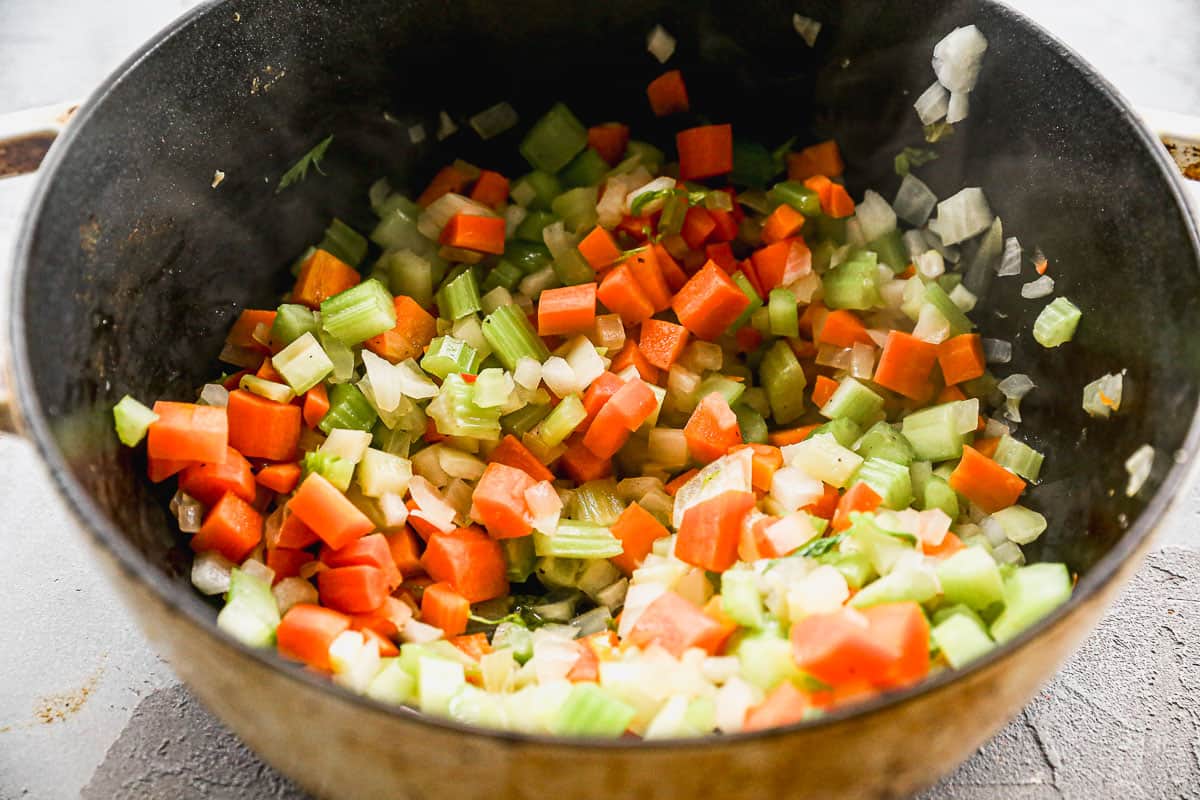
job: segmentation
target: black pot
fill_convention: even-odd
[[[67,503],[102,552],[148,632],[199,696],[266,758],[321,797],[430,796],[452,784],[459,797],[606,796],[892,796],[929,783],[971,752],[1020,707],[1086,633],[1145,550],[1149,535],[1179,492],[1198,434],[1200,278],[1196,233],[1165,155],[1115,92],[1076,56],[1024,19],[990,0],[751,2],[496,2],[246,0],[210,4],[173,24],[102,85],[52,150],[25,225],[14,273],[10,378],[19,428],[38,448]],[[354,697],[270,653],[245,649],[216,630],[213,610],[188,585],[188,553],[166,511],[166,494],[144,481],[144,463],[114,438],[109,409],[120,396],[188,398],[212,371],[228,325],[243,307],[271,305],[286,286],[286,265],[335,216],[368,227],[367,186],[382,174],[401,187],[420,188],[436,168],[456,156],[517,174],[516,131],[484,143],[467,129],[447,141],[409,145],[406,129],[417,122],[434,131],[441,108],[460,120],[504,98],[529,122],[560,98],[588,123],[620,118],[664,145],[681,121],[652,119],[641,92],[662,69],[645,50],[646,33],[658,22],[674,34],[696,112],[766,142],[835,136],[846,154],[851,192],[896,189],[891,156],[922,138],[911,102],[933,79],[928,60],[934,43],[955,26],[976,23],[991,42],[969,118],[921,173],[943,198],[964,185],[984,187],[1007,232],[1048,254],[1057,289],[1084,309],[1079,333],[1070,345],[1047,351],[1031,340],[1031,323],[1044,303],[1019,298],[1020,278],[994,280],[977,316],[985,335],[1014,342],[1012,370],[1028,373],[1039,386],[1022,404],[1021,437],[1048,454],[1043,480],[1029,495],[1051,524],[1029,556],[1066,562],[1081,577],[1073,599],[1040,624],[967,669],[791,729],[689,742],[595,744],[478,731]],[[1082,386],[1103,373],[1128,370],[1122,412],[1112,420],[1092,420],[1080,410]],[[276,195],[277,178],[300,155],[330,132],[336,136],[321,175]],[[1145,442],[1155,447],[1154,470],[1141,493],[1126,497],[1124,460]],[[805,47],[790,26],[795,5],[825,24],[815,49]]]

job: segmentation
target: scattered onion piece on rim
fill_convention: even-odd
[[[792,18],[793,27],[796,32],[809,47],[814,47],[817,39],[822,27],[822,23],[811,18],[795,13]]]
[[[1138,493],[1146,482],[1150,474],[1155,456],[1155,452],[1152,446],[1148,444],[1143,444],[1125,461],[1125,468],[1129,475],[1126,491],[1126,496],[1133,497]]]

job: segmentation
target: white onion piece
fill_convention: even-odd
[[[458,127],[445,109],[439,112],[439,125],[436,135],[437,141],[442,141],[456,133],[458,129]]]
[[[927,245],[926,249],[932,248],[941,253],[945,261],[957,264],[961,257],[961,253],[957,247],[945,244],[938,232],[932,229],[932,221],[922,231],[923,236]]]
[[[963,285],[959,283],[949,294],[951,301],[961,310],[966,314],[975,308],[978,297]]]
[[[514,203],[507,207],[504,214],[505,222],[506,238],[513,238],[515,231],[528,215],[527,210],[521,205]]]
[[[861,379],[870,379],[873,375],[875,363],[875,347],[860,342],[856,342],[852,347],[850,371],[853,377]]]
[[[1012,358],[1012,343],[1005,340],[986,338],[982,338],[981,343],[987,363],[992,364],[1000,364],[1009,363]]]
[[[515,382],[524,388],[530,390],[536,389],[541,381],[542,365],[534,358],[527,356],[522,356],[517,363],[513,375]]]
[[[921,226],[925,224],[937,203],[937,197],[925,183],[910,172],[903,178],[893,204],[896,215],[901,219],[915,226]]]
[[[377,499],[378,504],[383,517],[386,529],[395,529],[405,524],[409,511],[402,495],[395,493],[387,493]]]
[[[935,81],[931,86],[920,95],[913,105],[923,125],[931,125],[944,118],[948,111],[950,94],[940,83]]]
[[[520,182],[510,190],[510,195],[514,202],[520,207],[525,208],[536,199],[537,195],[536,188],[535,190],[530,182]]]
[[[999,420],[989,418],[986,423],[983,436],[987,438],[999,438],[1010,433],[1010,427]]]
[[[566,231],[563,221],[559,220],[546,226],[543,230],[543,239],[553,258],[557,259],[569,251],[575,244],[573,237]]]
[[[271,588],[280,614],[285,614],[294,606],[300,604],[316,604],[319,598],[317,589],[310,581],[297,577],[289,577],[283,579]]]
[[[426,131],[424,126],[418,123],[410,127],[408,130],[409,139],[412,144],[419,144],[426,139]]]
[[[1127,496],[1132,497],[1138,493],[1144,485],[1150,475],[1155,455],[1153,447],[1148,444],[1143,444],[1125,461],[1125,468],[1129,475],[1126,491]]]
[[[869,242],[889,233],[896,228],[897,220],[897,214],[882,196],[871,190],[867,190],[862,201],[858,205],[856,209],[856,217],[865,240]]]
[[[953,92],[971,92],[977,81],[983,56],[988,46],[987,40],[975,25],[971,25],[954,29],[934,47],[932,65],[941,85]]]
[[[931,230],[938,235],[943,245],[954,245],[980,234],[990,226],[994,218],[983,190],[977,187],[968,187],[938,204],[938,215],[936,220],[930,223]]]
[[[443,532],[453,531],[455,527],[454,519],[456,512],[454,508],[444,500],[433,485],[424,476],[416,475],[411,480],[409,486],[410,495],[418,508],[411,512],[411,516],[417,516],[427,521]]]
[[[947,340],[950,336],[950,323],[937,307],[931,304],[927,304],[921,307],[916,325],[913,331],[913,336],[926,342],[934,344],[939,344]]]
[[[930,250],[918,256],[913,262],[919,275],[928,280],[932,280],[940,276],[945,273],[945,261],[942,255],[936,250]]]
[[[752,458],[750,449],[744,449],[721,457],[704,467],[677,491],[674,502],[672,527],[677,529],[681,526],[686,510],[699,503],[728,491],[752,492]]]
[[[196,555],[193,561],[190,575],[193,586],[204,595],[212,596],[225,593],[229,589],[231,574],[236,565],[216,551],[205,551]]]
[[[848,370],[852,362],[852,348],[843,348],[823,343],[819,345],[815,361],[818,365],[833,367],[840,370]]]
[[[666,63],[675,52],[676,44],[676,39],[660,25],[656,25],[651,31],[647,40],[647,50],[661,63]]]
[[[227,407],[229,395],[229,391],[221,384],[205,384],[203,387],[199,397],[199,403],[205,405],[216,407]]]
[[[968,116],[969,108],[969,92],[961,91],[956,92],[951,92],[946,117],[946,123],[953,125],[963,120]]]
[[[533,527],[544,534],[552,534],[556,531],[563,506],[562,501],[554,487],[547,481],[541,481],[525,491],[524,498],[529,510]]]
[[[812,273],[812,257],[811,250],[800,241],[794,241],[789,248],[781,281],[781,285],[787,286]]]
[[[425,644],[442,639],[444,634],[440,628],[416,620],[411,618],[399,633],[402,643]]]
[[[199,532],[202,525],[204,509],[202,504],[197,500],[180,491],[177,495],[178,500],[175,512],[178,524],[181,532],[192,534]]]
[[[847,219],[845,228],[846,232],[847,245],[853,248],[865,248],[868,242],[863,232],[862,226],[858,218],[852,216]]]
[[[598,354],[594,345],[585,337],[581,335],[575,337],[570,343],[565,355],[565,359],[572,369],[575,375],[578,391],[583,391],[606,371],[606,365],[602,357]]]
[[[893,309],[899,309],[904,301],[904,291],[908,284],[907,280],[893,278],[884,282],[880,287],[880,294],[886,307]]]
[[[814,46],[822,27],[822,23],[811,18],[795,13],[792,19],[794,30],[810,48]]]
[[[437,241],[444,227],[452,217],[460,213],[467,213],[473,216],[495,217],[495,213],[489,208],[473,200],[455,193],[447,193],[433,202],[418,217],[417,226],[420,233],[430,239]]]
[[[903,241],[910,260],[930,249],[931,245],[926,240],[924,233],[919,230],[909,230],[903,234]],[[899,208],[897,208],[898,215],[906,219],[903,215],[899,213]]]
[[[372,441],[372,433],[356,430],[335,428],[331,430],[327,438],[320,448],[320,452],[345,460],[352,464],[358,464],[364,456]]]
[[[991,554],[998,564],[1009,564],[1017,566],[1023,565],[1025,562],[1024,554],[1018,545],[1011,541],[1005,541],[994,547]]]
[[[470,117],[469,122],[471,126],[482,139],[487,140],[496,136],[516,126],[519,120],[518,114],[508,102],[500,102]]]
[[[718,691],[714,698],[716,724],[718,729],[726,733],[737,733],[744,729],[746,716],[750,708],[762,701],[762,691],[736,676],[726,682]]]
[[[872,339],[876,346],[882,348],[885,346],[890,331],[888,330],[876,328],[871,328],[867,330],[868,336]],[[899,281],[906,284],[907,284],[907,281]]]
[[[378,409],[383,412],[391,412],[398,408],[402,395],[400,372],[391,363],[377,355],[368,349],[363,348],[361,356],[373,393]]]
[[[1123,392],[1123,373],[1121,374],[1107,374],[1091,382],[1084,387],[1082,408],[1092,417],[1106,418],[1120,409]]]
[[[676,179],[666,176],[652,180],[627,194],[624,203],[624,212],[632,215],[632,208],[640,196],[657,192],[674,189],[676,185]],[[662,210],[666,198],[660,197],[643,203],[639,210],[643,216]]]
[[[1026,374],[1016,373],[1000,381],[997,387],[1004,395],[1006,399],[1006,405],[1005,416],[1009,419],[1018,423],[1022,421],[1019,405],[1022,398],[1036,386]]]
[[[438,394],[438,387],[419,367],[414,360],[409,359],[396,365],[395,371],[401,393],[406,397],[416,400],[432,398]]]
[[[1023,285],[1021,289],[1021,296],[1026,299],[1037,299],[1051,295],[1054,291],[1055,281],[1048,275],[1043,275],[1037,279]]]
[[[1003,253],[996,270],[998,276],[1003,277],[1019,275],[1021,270],[1022,248],[1017,237],[1010,237],[1005,240]]]
[[[563,397],[580,391],[578,380],[575,372],[566,360],[558,356],[550,356],[543,365],[542,378],[548,388],[558,396]]]
[[[269,585],[274,582],[275,575],[275,571],[260,561],[255,558],[249,558],[239,566],[239,570],[249,575],[265,582]]]
[[[799,304],[810,304],[817,291],[822,288],[821,277],[811,270],[811,252],[806,252],[806,260],[809,272],[798,279],[786,285],[787,290],[791,292]],[[799,248],[795,245],[789,253],[789,259],[785,268],[792,263],[791,255]]]

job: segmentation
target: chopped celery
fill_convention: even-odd
[[[951,666],[957,669],[991,650],[995,646],[983,626],[978,622],[965,615],[955,614],[933,627],[930,633],[931,639]]]
[[[450,336],[443,336],[433,339],[420,363],[421,370],[444,380],[449,374],[462,373],[473,374],[477,368],[479,359],[476,350],[465,342]]]
[[[357,479],[363,494],[369,497],[379,498],[386,494],[404,495],[413,475],[411,462],[406,458],[372,448],[368,448],[357,468]]]
[[[995,462],[1024,478],[1032,482],[1037,482],[1044,458],[1042,454],[1025,444],[1006,434],[1001,437],[993,458]]]
[[[547,535],[537,531],[533,534],[535,550],[538,556],[548,556],[583,559],[590,558],[610,558],[620,555],[623,551],[622,543],[611,533],[608,527],[590,522],[562,519],[553,535]]]
[[[396,313],[392,296],[381,283],[375,280],[368,280],[323,301],[321,305],[321,323],[324,330],[346,345],[353,345],[393,328],[396,323]]]
[[[952,300],[943,288],[934,281],[925,285],[924,300],[934,306],[950,324],[950,335],[956,335],[968,333],[974,328],[973,324]]]
[[[480,371],[475,383],[476,401],[481,407],[490,407],[503,406],[508,403],[515,389],[515,385],[511,376],[504,370],[497,368],[489,368]]]
[[[843,553],[839,551],[832,551],[819,557],[819,561],[828,564],[838,570],[846,580],[848,585],[855,590],[862,589],[876,574],[870,558],[864,553],[859,552],[849,553]]]
[[[721,394],[728,404],[732,406],[739,400],[745,391],[745,383],[732,380],[718,373],[712,373],[700,383],[696,394],[697,398],[701,399],[714,392]]]
[[[529,357],[543,363],[549,356],[549,351],[533,329],[524,313],[519,307],[512,305],[498,308],[486,317],[483,323],[484,336],[495,352],[496,356],[505,367],[511,371],[515,369],[518,361],[523,357]]]
[[[317,426],[326,434],[336,428],[366,431],[371,431],[378,417],[377,412],[359,389],[350,383],[334,385],[329,391],[330,408]]]
[[[755,312],[763,306],[763,301],[749,280],[740,269],[732,275],[732,280],[751,302],[738,318],[730,326],[730,331],[736,331],[749,321]]]
[[[937,596],[939,587],[936,579],[930,570],[911,567],[906,565],[896,569],[865,586],[850,599],[848,605],[855,608],[864,608],[881,604],[911,601],[923,604]]]
[[[519,149],[521,154],[535,169],[550,173],[557,173],[571,162],[587,145],[587,129],[563,103],[558,103],[536,122],[521,143]]]
[[[813,430],[807,438],[811,438],[818,435],[826,434],[830,435],[843,447],[853,449],[854,444],[858,441],[862,433],[861,428],[856,422],[846,417],[838,417]]]
[[[541,244],[544,240],[544,228],[560,219],[555,214],[548,211],[531,211],[516,229],[514,233],[516,239],[533,244]]]
[[[409,700],[416,686],[416,679],[400,665],[399,658],[386,658],[380,660],[381,668],[368,685],[366,691],[367,696],[380,702],[399,705]]]
[[[408,296],[424,308],[429,308],[433,301],[433,287],[438,277],[431,262],[410,250],[386,253],[381,261],[389,275],[389,286],[394,294]]]
[[[585,566],[585,562],[576,558],[564,557],[545,556],[538,558],[536,565],[537,577],[542,584],[549,587],[574,588],[577,581]]]
[[[658,233],[665,236],[680,234],[690,206],[686,193],[681,190],[676,191],[669,191],[663,202],[663,207],[659,218]]]
[[[566,699],[554,714],[550,724],[551,731],[557,735],[569,736],[615,738],[622,736],[637,713],[633,707],[618,699],[595,683],[584,682],[572,685]]]
[[[884,264],[891,269],[893,273],[900,273],[906,268],[910,261],[903,243],[902,235],[899,229],[893,229],[892,231],[877,238],[867,244],[867,249],[876,253],[878,263]]]
[[[510,291],[514,291],[523,275],[519,267],[507,259],[501,259],[497,264],[488,274],[481,288],[486,293],[500,287]]]
[[[1060,563],[1041,563],[1018,568],[1004,582],[1004,611],[992,622],[990,631],[993,638],[998,642],[1008,641],[1068,600],[1072,589],[1071,577],[1065,565]]]
[[[733,169],[729,176],[730,181],[736,185],[757,189],[764,189],[767,185],[781,170],[780,163],[766,147],[758,142],[735,138],[733,144]]]
[[[625,504],[618,495],[615,481],[611,480],[591,481],[581,484],[574,492],[566,510],[567,514],[573,518],[603,526],[608,526],[614,524],[625,509]]]
[[[562,253],[553,260],[552,264],[555,274],[562,285],[569,286],[593,282],[596,278],[595,272],[577,248],[572,247]]]
[[[368,245],[366,239],[359,233],[338,218],[334,218],[326,229],[318,248],[326,251],[353,267],[358,267],[367,253]]]
[[[821,212],[820,198],[817,192],[809,188],[800,182],[790,180],[775,184],[767,193],[768,199],[775,205],[786,204],[808,217],[820,216]]]
[[[750,443],[765,444],[768,440],[769,431],[765,420],[761,413],[743,402],[737,404],[732,407],[737,419],[739,429],[742,435],[743,442]]]
[[[855,476],[854,483],[864,482],[881,497],[886,507],[898,510],[907,508],[912,500],[912,490],[910,473],[906,466],[880,458],[868,458],[861,466]]]
[[[643,141],[632,140],[628,143],[625,155],[625,160],[636,159],[636,165],[644,166],[651,174],[659,173],[666,159],[664,153],[653,145]],[[614,172],[620,168],[620,165],[612,171]]]
[[[860,552],[866,555],[875,571],[881,575],[888,575],[907,554],[918,552],[914,543],[885,531],[876,523],[873,515],[855,512],[851,514],[852,525],[848,533]]]
[[[938,564],[936,568],[937,577],[942,586],[945,603],[962,604],[973,609],[982,611],[1003,600],[1004,587],[999,568],[990,554],[981,548],[970,547],[956,553]]]
[[[551,208],[554,214],[562,219],[567,230],[573,233],[579,234],[587,231],[596,225],[598,218],[596,208],[598,197],[598,191],[596,186],[585,186],[571,189],[561,194],[552,201]]]
[[[721,575],[721,590],[722,608],[724,613],[740,625],[756,628],[762,628],[764,620],[764,612],[762,598],[757,586],[757,577],[753,571],[748,569],[731,569]]]
[[[578,394],[571,394],[561,400],[540,422],[537,426],[535,435],[547,447],[554,447],[566,439],[587,417],[587,413]]]
[[[289,386],[278,382],[264,379],[254,375],[247,374],[242,376],[239,382],[239,388],[281,404],[289,403],[295,398],[296,394]]]
[[[562,186],[559,180],[555,175],[540,170],[536,170],[515,181],[510,194],[515,198],[523,194],[531,198],[528,202],[522,204],[530,210],[549,210],[552,199],[562,192]]]
[[[879,275],[874,254],[869,251],[860,251],[850,260],[837,266],[825,273],[821,282],[825,292],[824,302],[829,308],[864,310],[880,307],[883,303],[879,290]]]
[[[500,420],[500,409],[496,407],[484,408],[475,403],[475,386],[465,381],[460,373],[452,372],[446,376],[439,394],[425,410],[429,417],[434,421],[439,433],[449,436],[459,436],[498,441],[501,433]]]
[[[823,434],[814,436],[800,443],[786,446],[783,450],[784,457],[789,466],[794,466],[812,477],[839,488],[847,486],[851,478],[863,462],[863,459],[852,451],[838,444],[831,434]]]
[[[419,660],[419,673],[417,678],[420,707],[423,713],[447,717],[452,699],[467,685],[463,664],[452,661],[422,656]]]
[[[1045,307],[1040,313],[1034,323],[1033,332],[1034,339],[1045,348],[1057,347],[1072,340],[1081,317],[1081,310],[1065,297],[1058,297]]]
[[[334,364],[311,332],[305,332],[272,357],[271,364],[296,394],[302,394],[318,384],[333,372]]]
[[[943,511],[952,519],[957,519],[959,511],[958,495],[943,478],[932,475],[926,483],[921,495],[923,500],[922,509],[927,510],[936,508]]]
[[[761,382],[766,391],[775,423],[783,425],[795,421],[803,414],[805,404],[803,391],[807,382],[802,368],[792,349],[783,341],[776,341],[763,357],[759,370]]]
[[[536,557],[532,536],[522,536],[524,537],[511,538],[500,540],[506,563],[506,576],[509,581],[519,583],[526,581],[532,574],[534,570]]]
[[[1018,504],[998,511],[992,514],[992,519],[999,523],[1008,539],[1015,544],[1022,545],[1035,541],[1047,529],[1047,521],[1042,514]]]
[[[319,474],[340,490],[344,492],[348,490],[355,471],[355,464],[351,461],[326,452],[316,451],[310,451],[304,454],[303,465],[305,476],[315,473]]]
[[[126,446],[133,447],[140,443],[147,433],[151,424],[158,420],[159,416],[150,409],[129,395],[125,395],[113,408],[114,424],[119,440]]]
[[[270,338],[273,343],[280,346],[289,345],[305,333],[309,333],[315,336],[318,330],[318,324],[315,314],[306,306],[295,304],[285,303],[278,307],[275,319],[271,328]]]
[[[492,638],[492,646],[495,650],[508,649],[512,651],[513,657],[518,663],[523,664],[533,656],[533,644],[532,633],[523,625],[511,622],[504,622],[497,626]]]
[[[905,417],[902,422],[902,433],[912,446],[916,457],[922,460],[937,462],[958,458],[962,453],[963,435],[960,431],[959,418],[959,403],[968,401],[960,401],[938,405],[918,411]]]
[[[466,270],[458,276],[444,284],[438,293],[437,301],[440,312],[443,318],[453,321],[482,310],[478,285],[474,274],[471,270]]]
[[[276,629],[280,621],[279,610],[269,582],[263,578],[239,568],[235,568],[231,571],[229,590],[225,596],[226,604],[217,617],[217,626],[244,644],[254,647],[268,647],[274,644]]]
[[[884,404],[884,398],[852,377],[847,377],[842,380],[833,394],[820,410],[821,415],[831,419],[848,418],[861,426],[871,424],[881,415]]]
[[[887,460],[907,467],[915,460],[912,446],[895,427],[884,421],[879,421],[869,428],[853,448],[858,454],[867,459],[877,458]]]
[[[795,295],[786,289],[776,288],[769,293],[768,306],[770,325],[770,331],[772,335],[784,337],[799,337],[799,322],[798,307]]]
[[[593,148],[587,147],[568,164],[558,175],[567,187],[597,186],[603,182],[609,170],[609,165],[599,153]]]
[[[743,636],[733,649],[733,653],[739,660],[741,677],[750,684],[766,692],[786,680],[798,680],[803,677],[792,656],[792,647],[789,640],[769,630],[764,630]]]

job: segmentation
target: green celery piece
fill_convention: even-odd
[[[526,185],[533,190],[534,198],[528,205],[528,209],[532,211],[548,211],[553,198],[560,194],[563,188],[558,178],[554,175],[543,171],[536,170],[519,179],[513,186],[513,190],[522,185]]]
[[[739,428],[744,443],[767,444],[769,431],[765,420],[759,412],[744,403],[739,403],[731,407],[737,418]]]
[[[317,247],[330,253],[351,266],[358,267],[367,253],[368,246],[366,238],[335,216],[325,231],[324,237]]]
[[[525,275],[533,274],[552,264],[553,259],[548,249],[539,239],[539,243],[510,241],[506,244],[505,259],[510,261]]]
[[[536,556],[531,535],[501,540],[501,544],[504,554],[507,567],[506,576],[510,582],[521,583],[527,580],[534,571]]]
[[[367,497],[378,498],[387,493],[404,494],[413,475],[411,463],[406,457],[380,449],[368,448],[357,468],[357,479],[362,492]],[[405,436],[406,443],[409,438]]]
[[[833,218],[821,214],[815,220],[817,224],[815,233],[821,239],[829,241],[834,245],[835,249],[843,245],[847,242],[847,218]]]
[[[822,282],[825,292],[824,302],[829,308],[838,309],[867,310],[883,305],[878,283],[879,277],[874,254],[869,251],[865,251],[825,273]]]
[[[980,612],[1003,600],[1004,587],[999,568],[990,554],[981,548],[969,547],[938,563],[936,573],[942,586],[945,603],[962,604]]]
[[[318,424],[321,431],[327,435],[335,428],[358,430],[370,432],[376,423],[378,416],[371,404],[357,387],[349,383],[335,384],[329,391],[330,409]]]
[[[569,557],[542,556],[538,558],[536,565],[536,573],[539,580],[544,586],[573,589],[586,566],[586,562],[580,559]]]
[[[757,586],[757,577],[754,572],[748,569],[732,569],[723,573],[720,580],[722,608],[727,615],[740,625],[753,628],[762,628],[764,621],[764,610],[761,596]]]
[[[594,282],[596,278],[595,271],[577,248],[572,247],[561,254],[553,262],[554,272],[563,286],[577,285]]]
[[[799,317],[797,301],[795,295],[789,290],[782,288],[775,288],[769,294],[768,307],[771,335],[783,337],[799,337]]]
[[[878,458],[906,466],[910,465],[914,459],[913,448],[895,427],[884,421],[879,421],[869,428],[853,449],[865,459]]]
[[[660,235],[667,236],[679,234],[681,230],[690,206],[686,192],[677,190],[669,191],[663,205],[659,220],[657,231]]]
[[[733,169],[729,176],[730,183],[754,189],[764,189],[781,171],[780,161],[763,145],[755,141],[735,138],[733,144]]]
[[[321,321],[323,329],[346,345],[353,345],[391,329],[397,324],[393,297],[379,281],[368,280],[323,301],[321,305]]]
[[[990,651],[995,645],[981,624],[962,614],[955,614],[933,627],[930,633],[932,642],[936,645],[951,666],[957,669]]]
[[[954,403],[946,403],[918,411],[905,417],[902,422],[901,432],[913,447],[916,458],[927,461],[936,462],[959,458],[962,453],[963,435],[957,432]]]
[[[518,151],[535,169],[550,173],[557,173],[587,146],[587,130],[574,114],[562,103],[556,103],[543,117],[537,121],[522,141]]]
[[[925,497],[925,489],[929,481],[932,477],[933,468],[931,463],[926,461],[912,461],[909,466],[914,495],[919,498]]]
[[[381,669],[367,686],[366,695],[379,702],[401,705],[411,697],[416,685],[415,679],[400,664],[398,658],[386,658],[380,660]]]
[[[848,605],[855,608],[865,608],[881,604],[911,601],[923,604],[936,597],[938,590],[937,582],[925,571],[908,568],[897,569],[866,585],[849,601]]]
[[[271,360],[272,366],[284,379],[295,394],[302,394],[318,384],[334,371],[334,363],[311,332],[305,332],[273,356]]]
[[[884,398],[852,377],[846,377],[840,382],[838,387],[820,411],[821,415],[831,419],[848,418],[860,426],[871,424],[883,414]]]
[[[788,639],[768,630],[763,630],[743,635],[733,649],[733,654],[739,659],[741,678],[767,693],[785,680],[799,681],[803,676],[792,657],[792,646]]]
[[[768,198],[774,205],[786,204],[808,217],[815,217],[821,214],[820,200],[817,192],[807,187],[801,182],[788,180],[775,184],[768,192]]]
[[[467,269],[461,274],[444,284],[438,294],[437,300],[440,313],[443,318],[453,321],[477,312],[481,310],[480,293],[474,273]]]
[[[277,603],[271,591],[270,582],[236,567],[231,572],[230,587],[225,596],[226,604],[218,616],[217,621],[218,626],[247,645],[257,647],[266,647],[274,644],[276,628],[281,620]]]
[[[867,249],[876,253],[878,262],[886,265],[895,273],[903,272],[910,262],[900,229],[895,229],[890,232],[881,236],[867,244]]]
[[[493,635],[491,644],[494,650],[510,649],[515,660],[520,664],[527,662],[533,656],[533,645],[532,632],[519,623],[505,622],[498,625]]]
[[[818,558],[820,562],[832,566],[840,572],[847,581],[848,585],[856,590],[862,589],[876,574],[869,557],[865,554],[860,552],[850,553],[842,553],[838,551],[833,551]]]
[[[419,232],[416,221],[422,212],[422,208],[406,200],[403,205],[389,205],[388,209],[380,215],[380,220],[370,234],[370,240],[385,250],[398,251],[407,249],[422,255],[434,251],[437,247]]]
[[[478,366],[478,353],[468,343],[447,335],[433,339],[420,363],[421,370],[444,380],[452,373],[474,373]]]
[[[858,547],[858,550],[866,555],[875,571],[881,575],[888,575],[902,556],[915,550],[915,544],[893,535],[883,530],[875,523],[873,514],[851,513],[852,526],[847,533]]]
[[[1065,297],[1058,297],[1041,310],[1033,326],[1033,338],[1045,348],[1057,347],[1071,340],[1074,335],[1081,317],[1081,310]]]
[[[852,419],[845,417],[838,417],[813,430],[806,439],[823,434],[830,434],[841,446],[849,449],[858,441],[861,435],[861,427]]]
[[[963,282],[963,276],[958,273],[945,273],[936,279],[937,284],[948,294]]]
[[[744,393],[746,388],[745,383],[732,380],[719,373],[711,373],[702,380],[696,393],[696,397],[701,400],[714,392],[719,393],[731,407],[739,400]]]
[[[333,365],[333,369],[328,378],[329,382],[335,384],[348,382],[354,378],[356,355],[350,347],[339,340],[324,329],[320,329],[317,334],[318,342]]]
[[[1037,482],[1044,458],[1042,454],[1025,444],[1006,434],[1001,438],[993,458],[997,463],[1029,481]]]
[[[636,159],[635,169],[637,165],[643,166],[653,175],[659,173],[665,161],[665,155],[662,150],[646,142],[632,139],[628,144],[625,154],[625,160]],[[616,172],[620,165],[611,172]]]
[[[562,170],[558,176],[566,187],[575,187],[596,186],[603,182],[609,170],[609,165],[599,153],[592,147],[587,147],[566,166]]]
[[[272,342],[280,346],[285,346],[290,344],[305,333],[309,333],[316,337],[319,326],[314,313],[306,306],[295,304],[285,303],[278,307],[271,329],[270,337]]]
[[[537,426],[535,435],[546,447],[551,448],[560,444],[587,418],[587,413],[578,394],[571,394],[561,400],[540,422]]]
[[[551,210],[563,220],[565,228],[572,233],[579,234],[592,228],[597,224],[598,218],[596,208],[598,197],[598,190],[595,185],[570,189],[561,194],[552,201]]]
[[[520,269],[512,262],[503,258],[489,272],[480,290],[485,294],[499,287],[503,288],[511,292],[515,290],[523,275]]]
[[[750,320],[754,313],[763,306],[763,301],[747,277],[739,270],[733,274],[732,280],[751,302],[738,318],[731,325],[730,330],[735,332]]]
[[[819,274],[823,274],[829,269],[833,255],[838,246],[831,240],[827,238],[822,238],[812,245],[811,250],[812,265],[814,270]]]
[[[786,425],[800,418],[804,411],[805,404],[803,391],[807,383],[803,370],[791,348],[783,341],[776,341],[764,355],[759,369],[760,381],[766,391],[771,408],[773,418],[778,425]]]
[[[508,432],[520,437],[532,430],[552,411],[548,404],[529,404],[522,408],[503,416],[501,420],[503,429]]]
[[[986,626],[986,624],[980,615],[976,611],[965,605],[961,604],[948,605],[943,603],[941,607],[932,614],[931,621],[932,625],[938,625],[956,615],[961,615],[982,626]]]
[[[124,395],[113,408],[114,424],[118,438],[126,446],[133,447],[140,443],[147,433],[151,424],[158,420],[159,416],[150,409],[129,395]]]
[[[573,684],[565,701],[554,715],[550,727],[555,735],[600,738],[618,738],[623,734],[636,715],[636,709],[615,697],[595,683],[585,682]]]
[[[408,250],[396,252],[387,252],[381,261],[389,276],[388,284],[394,295],[408,296],[424,308],[430,308],[433,301],[433,289],[435,281],[435,269],[430,260]]]
[[[450,705],[455,696],[466,686],[465,672],[463,664],[437,658],[422,657],[419,662],[419,674],[417,680],[420,709],[423,713],[448,717]]]
[[[331,454],[318,451],[309,451],[304,455],[303,462],[304,475],[319,474],[344,493],[348,491],[355,469],[355,464],[347,460]]]
[[[912,502],[911,476],[906,466],[880,458],[869,458],[860,466],[853,483],[865,483],[883,499],[884,506],[897,510],[907,508]]]
[[[960,512],[957,494],[943,478],[931,475],[925,486],[921,496],[923,500],[922,509],[927,510],[938,508],[947,514],[952,520],[957,518]]]
[[[478,406],[474,401],[474,384],[468,384],[457,371],[446,375],[438,397],[426,408],[426,412],[435,423],[439,433],[450,436],[472,437],[487,440],[499,440],[501,432],[499,407],[485,408]]]
[[[610,526],[615,523],[625,509],[625,504],[618,495],[615,481],[610,479],[585,482],[576,489],[566,511],[567,515],[574,519],[603,526]]]
[[[514,232],[515,238],[522,241],[537,244],[544,244],[544,228],[558,221],[559,217],[550,211],[533,210],[529,212],[525,218],[517,227]]]
[[[944,289],[934,281],[925,285],[925,301],[936,307],[950,324],[950,331],[952,336],[968,333],[974,328],[973,324],[951,299]]]
[[[608,527],[586,521],[563,519],[559,523],[555,532],[551,536],[538,531],[533,532],[536,555],[582,559],[597,558],[612,558],[623,553],[622,543],[613,535]]]
[[[549,357],[549,352],[544,343],[536,334],[523,311],[516,305],[500,306],[486,317],[483,323],[483,335],[502,364],[510,371],[515,370],[517,363],[521,357],[530,357],[542,363]]]
[[[997,642],[1006,642],[1037,622],[1069,599],[1072,589],[1071,577],[1065,565],[1060,563],[1039,563],[1016,569],[1004,582],[1004,611],[992,622],[990,633]]]

